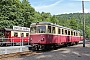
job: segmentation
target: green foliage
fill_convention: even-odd
[[[0,28],[9,28],[13,26],[14,22],[13,21],[3,20],[1,21],[0,22]]]
[[[43,12],[41,14],[42,18],[42,22],[43,21],[51,22],[51,15],[52,14]]]
[[[82,13],[69,13],[71,14],[66,14],[56,15],[57,19],[59,20],[59,24],[73,29],[83,31],[83,26]],[[89,39],[90,37],[90,31],[89,33],[90,29],[90,19],[89,21],[90,17],[90,13],[85,13],[85,17],[86,25],[85,23],[86,27],[86,35]]]
[[[86,37],[89,38],[90,38],[90,26],[86,26]]]
[[[51,17],[51,22],[53,23],[57,23],[57,25],[59,21],[57,19],[55,15]]]
[[[43,22],[41,21],[45,22],[49,22],[56,23],[63,26],[71,28],[77,30],[81,30],[82,32],[83,28],[82,13],[72,13],[68,14],[54,15],[52,16],[49,12],[45,13],[45,12],[40,13],[36,11],[35,10],[28,1],[29,0],[21,0],[23,1],[19,0],[0,0],[0,28],[12,28],[12,26],[21,26],[30,27],[30,24],[34,22]],[[90,37],[90,31],[89,33],[90,29],[90,19],[89,21],[90,17],[90,13],[86,13],[85,15],[86,25],[86,34],[89,39]]]
[[[10,28],[14,25],[23,26],[27,26],[28,28],[31,22],[34,22],[35,18],[34,16],[35,14],[35,9],[34,8],[30,6],[29,2],[26,0],[22,0],[22,2],[19,0],[0,0],[0,9],[1,7],[0,12],[1,12],[0,15],[0,23],[4,22],[3,23],[3,24],[0,25],[1,26],[3,27],[0,27],[0,28],[5,27],[10,27]],[[8,20],[10,24],[11,22],[11,25],[8,24]],[[7,24],[6,22],[7,20]],[[15,23],[12,23],[13,22]],[[5,25],[4,26],[4,24],[5,24]]]

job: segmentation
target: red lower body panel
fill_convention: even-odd
[[[29,42],[29,37],[11,37],[10,40],[10,42]]]
[[[72,42],[76,42],[80,41],[80,36],[73,36],[61,35],[47,34],[31,34],[30,37],[30,43],[33,44],[54,44],[63,43]]]

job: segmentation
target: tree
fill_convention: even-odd
[[[1,11],[0,16],[0,21],[2,24],[2,21],[4,25],[5,23],[6,24],[8,28],[9,26],[12,27],[8,24],[8,26],[7,23],[4,22],[7,21],[8,22],[8,21],[11,22],[11,21],[14,22],[12,25],[12,26],[16,23],[13,21],[17,19],[17,16],[20,14],[17,14],[18,10],[17,6],[20,6],[20,1],[18,0],[0,0],[0,13]],[[3,28],[7,27],[3,25],[0,26],[3,26]]]
[[[35,16],[35,9],[29,5],[31,4],[26,0],[22,0],[21,6],[22,10],[21,9],[22,13],[22,15],[24,22],[23,20],[24,26],[25,26],[29,27],[30,23],[32,23],[35,19],[34,14]]]
[[[90,26],[86,26],[86,37],[90,39]]]
[[[42,21],[46,21],[50,22],[51,14],[49,13],[42,12],[41,14],[42,18]]]
[[[57,25],[59,21],[57,19],[55,15],[54,14],[51,18],[51,22],[53,23],[57,23]]]

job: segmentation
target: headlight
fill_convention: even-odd
[[[43,41],[44,41],[44,37],[40,40]]]

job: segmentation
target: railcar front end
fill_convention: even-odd
[[[47,33],[47,25],[45,24],[33,24],[35,25],[31,25],[30,29],[31,28],[30,32],[31,30],[30,35],[30,43],[35,49],[36,50],[40,49],[44,49],[45,47],[50,45],[51,43],[52,45],[52,39],[50,39],[50,34]]]

